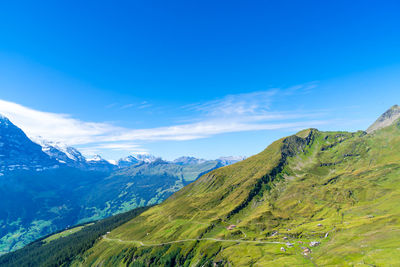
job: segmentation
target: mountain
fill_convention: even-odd
[[[207,161],[208,160],[203,159],[199,159],[194,157],[183,156],[178,158],[171,162],[182,165],[193,164],[201,164]],[[221,157],[215,160],[215,161],[219,162],[222,166],[225,166],[230,165],[236,163],[245,159],[245,157],[239,156],[231,156],[227,157]]]
[[[102,171],[109,172],[114,170],[117,169],[117,166],[104,159],[99,155],[95,155],[94,157],[86,160],[86,167],[88,170],[95,171]]]
[[[367,129],[367,133],[371,133],[382,128],[389,126],[395,121],[400,118],[400,108],[398,105],[394,105],[388,110],[384,113]]]
[[[131,155],[130,156],[123,158],[119,159],[117,162],[117,166],[120,168],[128,167],[137,163],[140,162],[138,159]]]
[[[260,153],[238,163],[211,171],[174,194],[161,204],[148,210],[105,235],[84,253],[75,254],[74,266],[243,266],[399,266],[398,241],[400,237],[400,118],[369,133],[364,131],[352,132],[323,132],[316,129],[308,129],[291,136],[277,140]]]
[[[32,140],[42,147],[42,151],[46,153],[49,157],[56,160],[60,163],[71,167],[80,168],[86,168],[87,166],[86,158],[76,149],[70,146],[68,146],[59,142],[54,142],[46,140],[41,137],[37,137]]]
[[[49,157],[57,161],[61,165],[70,167],[77,168],[84,170],[97,171],[111,171],[117,169],[117,166],[104,159],[99,155],[94,155],[93,158],[86,159],[76,148],[63,144],[59,142],[54,142],[46,140],[40,137],[37,137],[32,140],[42,147],[42,151],[46,153]]]
[[[137,163],[142,162],[147,163],[151,163],[160,158],[158,158],[150,154],[134,154],[133,155],[129,155],[129,156],[118,160],[117,162],[117,166],[120,168],[128,167]]]
[[[199,159],[194,157],[183,156],[171,161],[174,163],[182,165],[195,164],[200,164],[205,162],[207,161],[203,159]]]
[[[192,182],[205,173],[221,166],[218,161],[206,161],[200,164],[189,164],[183,165],[167,162],[150,155],[134,155],[124,160],[130,162],[124,166],[119,160],[119,166],[112,164],[98,155],[88,160],[76,149],[62,144],[46,141],[41,138],[36,138],[34,143],[22,131],[5,117],[0,117],[0,254],[18,249],[40,237],[67,227],[73,225],[103,218],[138,207],[159,203],[184,186]]]
[[[26,136],[24,132],[17,127],[4,116],[0,115],[0,176],[12,171],[25,170],[31,170],[40,171],[48,169],[59,168],[59,163],[55,160],[51,159],[48,155],[43,152],[40,146],[33,142]]]
[[[142,161],[146,163],[151,163],[160,158],[158,158],[153,155],[149,154],[133,154],[132,156],[136,158],[138,161]]]

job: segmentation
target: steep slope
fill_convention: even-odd
[[[111,266],[119,263],[131,266],[151,265],[210,266],[214,265],[239,266],[347,265],[399,265],[398,241],[400,237],[400,124],[398,120],[370,134],[361,131],[356,133],[338,132],[321,132],[314,129],[306,130],[273,143],[263,152],[239,163],[210,172],[172,196],[164,202],[114,230],[87,252],[82,260],[76,260],[75,265],[96,265]]]
[[[377,119],[367,130],[367,133],[371,133],[379,129],[389,126],[398,119],[400,118],[400,108],[398,105],[394,105]]]
[[[51,158],[43,152],[40,146],[33,142],[26,136],[24,132],[17,127],[4,116],[0,115],[0,176],[6,173],[18,170],[30,170],[39,171],[59,167],[59,163]]]

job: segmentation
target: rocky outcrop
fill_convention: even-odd
[[[400,106],[396,105],[394,105],[388,110],[379,117],[366,131],[368,133],[372,133],[377,130],[387,127],[391,125],[397,120],[400,118]]]

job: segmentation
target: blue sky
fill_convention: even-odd
[[[324,130],[363,130],[391,105],[399,103],[400,91],[400,4],[396,1],[365,1],[94,1],[25,1],[0,3],[0,110],[31,136],[41,135],[45,138],[75,146],[87,154],[99,153],[109,159],[115,159],[133,152],[147,152],[170,159],[183,155],[211,158],[229,155],[251,155],[260,151],[276,139],[294,133],[301,128],[314,127]]]

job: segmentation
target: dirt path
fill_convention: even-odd
[[[109,238],[105,235],[104,235],[102,240],[111,241],[122,243],[133,244],[138,244],[142,246],[160,246],[170,244],[188,242],[199,241],[203,241],[208,240],[206,241],[225,242],[245,243],[262,244],[286,244],[283,242],[261,241],[253,240],[234,240],[220,239],[210,238],[190,239],[178,240],[160,243],[146,244],[145,245],[142,241],[134,240],[125,240]]]

